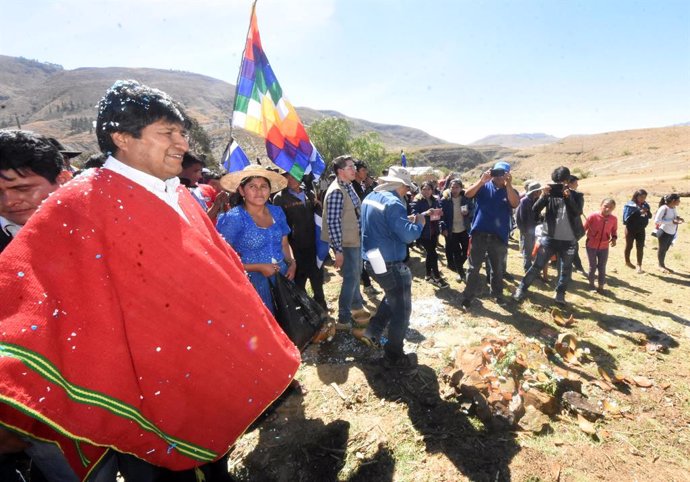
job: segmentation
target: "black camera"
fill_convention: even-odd
[[[550,193],[548,194],[552,197],[561,198],[563,198],[564,185],[559,183],[555,183],[557,184],[549,184],[550,188]]]
[[[503,169],[491,169],[490,171],[490,175],[493,177],[501,177],[505,175],[506,171]]]

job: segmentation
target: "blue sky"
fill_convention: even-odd
[[[283,89],[293,105],[332,110],[371,121],[416,127],[451,142],[469,143],[487,135],[534,132],[561,136],[670,125],[690,121],[690,1],[684,0],[417,0],[258,0],[257,15],[264,48]],[[3,2],[0,53],[60,64],[66,68],[120,66],[186,70],[235,83],[246,36],[251,0],[80,0],[8,2]]]

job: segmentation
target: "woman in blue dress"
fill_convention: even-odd
[[[228,191],[237,191],[241,196],[240,204],[226,213],[219,215],[216,226],[218,231],[239,255],[251,282],[268,308],[273,312],[274,310],[269,281],[278,271],[290,279],[294,278],[296,266],[287,236],[290,231],[284,213],[281,208],[268,203],[269,196],[285,187],[287,183],[283,176],[258,165],[250,165],[241,171],[230,173],[221,178],[221,186]]]

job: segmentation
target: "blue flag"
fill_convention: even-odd
[[[329,243],[321,240],[322,217],[318,214],[314,214],[315,224],[316,228],[315,232],[316,242],[316,263],[318,268],[321,268],[325,260],[328,255],[329,247]]]
[[[406,156],[403,150],[401,150],[401,163],[402,167],[406,167],[407,163],[407,161]]]
[[[232,137],[230,142],[227,146],[223,154],[221,161],[222,167],[228,172],[240,171],[251,163],[237,142]]]

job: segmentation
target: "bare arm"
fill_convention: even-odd
[[[507,197],[508,201],[512,208],[516,208],[519,204],[520,198],[519,200],[519,195],[516,190],[512,186],[512,176],[509,172],[505,174]]]
[[[488,182],[491,178],[490,170],[486,170],[488,171],[483,172],[479,180],[473,184],[470,188],[465,191],[465,196],[469,198],[473,198],[477,193],[482,186]]]

